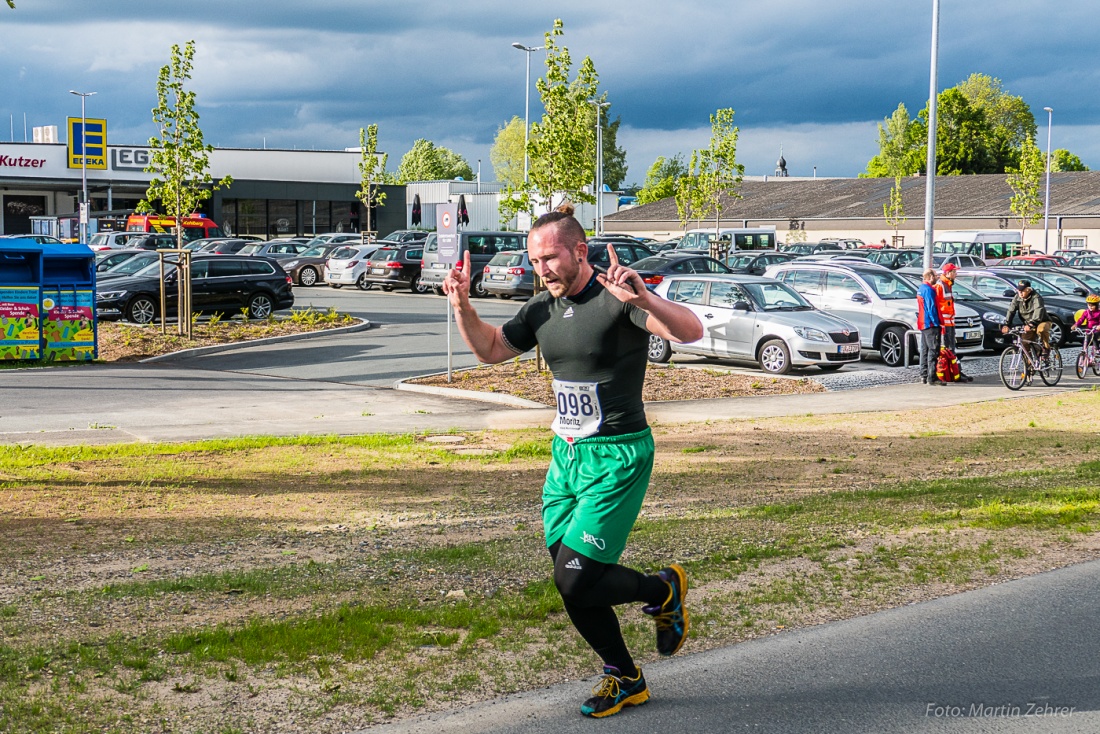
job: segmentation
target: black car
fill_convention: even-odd
[[[923,249],[911,248],[884,248],[871,250],[867,256],[867,261],[896,270],[906,267],[919,267],[923,260]]]
[[[1006,312],[1012,299],[1016,293],[1016,283],[1020,280],[1029,280],[1037,293],[1042,297],[1051,321],[1051,341],[1058,346],[1066,344],[1072,337],[1070,327],[1075,319],[1076,311],[1085,307],[1083,297],[1067,294],[1044,280],[1031,270],[1019,270],[992,268],[977,269],[960,270],[956,276],[956,282],[979,292],[995,301],[1002,303]]]
[[[695,274],[699,273],[714,274],[729,274],[733,271],[718,260],[699,254],[663,254],[646,258],[631,264],[630,267],[639,273],[646,285],[647,289],[652,290],[667,276],[681,274]]]
[[[792,243],[779,246],[778,251],[796,256],[816,254],[821,252],[843,250],[841,246],[835,242],[820,242],[816,243]]]
[[[426,239],[430,232],[426,230],[395,230],[382,239],[399,244],[412,244],[421,243]]]
[[[792,260],[794,255],[768,250],[770,251],[736,251],[728,255],[725,260],[725,264],[730,268],[732,272],[762,276],[766,268],[771,265]]]
[[[410,288],[414,293],[426,293],[432,289],[421,284],[420,279],[424,244],[388,245],[376,249],[369,257],[362,278],[366,283],[380,285],[383,291],[391,291],[398,287]]]
[[[237,254],[252,256],[272,257],[278,259],[291,258],[306,250],[304,243],[292,241],[288,239],[277,239],[264,242],[250,242],[240,249]]]
[[[199,252],[205,253],[224,254],[239,254],[243,249],[258,244],[251,241],[239,239],[217,241],[209,244],[203,247]]]
[[[1085,297],[1091,294],[1100,294],[1100,275],[1095,271],[1081,270],[1063,267],[1055,268],[1037,267],[1028,269],[1029,273],[1034,272],[1046,282],[1067,293]]]
[[[588,254],[587,259],[589,263],[606,266],[611,261],[607,248],[608,244],[611,244],[616,253],[620,264],[629,265],[645,258],[652,257],[655,253],[648,248],[636,242],[619,239],[614,240],[593,238],[588,241]]]
[[[1002,300],[996,300],[956,281],[952,289],[955,302],[977,311],[983,331],[983,349],[1001,352],[1012,343],[1012,336],[1001,333],[1001,328],[1005,323],[1005,313],[1008,305]],[[905,268],[897,272],[919,287],[923,280],[923,270],[916,268]]]
[[[128,248],[147,250],[174,249],[177,247],[178,243],[177,237],[172,234],[156,233],[147,233],[140,236],[128,240],[127,244]]]
[[[290,278],[275,260],[266,258],[199,254],[191,258],[192,308],[197,313],[233,315],[246,310],[250,318],[266,318],[277,310],[290,308],[294,302]],[[96,301],[98,316],[103,319],[122,318],[141,324],[151,323],[160,316],[160,285],[159,267],[154,272],[106,280],[97,283]],[[178,297],[178,277],[174,266],[166,266],[168,272],[165,277],[169,316],[175,314]]]

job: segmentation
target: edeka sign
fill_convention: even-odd
[[[78,118],[67,118],[68,124],[68,168],[83,168],[107,170],[107,142],[106,119]]]

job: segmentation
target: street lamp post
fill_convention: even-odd
[[[86,172],[86,118],[85,109],[86,98],[96,94],[96,92],[82,92],[70,90],[71,94],[81,97],[81,141],[82,183],[82,192],[79,222],[79,234],[80,244],[87,244],[87,230],[89,213]]]
[[[535,51],[544,50],[544,46],[533,47],[529,47],[517,42],[512,44],[513,47],[526,53],[526,76],[525,99],[525,119],[524,156],[524,185],[528,180],[528,155],[527,150],[529,131],[529,112],[530,90],[530,75],[531,53]]]
[[[611,105],[610,103],[597,100],[588,100],[596,108],[596,170],[595,177],[596,211],[594,231],[597,236],[603,234],[602,219],[602,197],[603,175],[601,110]]]
[[[1046,163],[1045,199],[1044,208],[1044,253],[1049,254],[1049,246],[1048,242],[1049,230],[1049,211],[1050,189],[1051,155],[1051,141],[1052,113],[1053,111],[1051,107],[1044,107],[1044,110],[1048,112],[1048,133]]]
[[[923,267],[927,269],[932,267],[932,257],[934,233],[934,208],[935,196],[934,192],[936,171],[936,145],[938,118],[937,113],[938,98],[937,93],[938,49],[939,37],[939,0],[933,0],[932,15],[932,25],[929,106],[926,176],[925,222]]]

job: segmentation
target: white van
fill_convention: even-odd
[[[730,252],[737,250],[775,250],[777,246],[776,229],[772,227],[759,227],[757,228],[721,228],[718,232],[718,240],[728,240],[728,245],[723,248]],[[710,239],[715,237],[716,229],[712,228],[688,230],[680,239],[674,249],[708,252]]]
[[[963,254],[972,255],[982,259],[986,265],[993,265],[1002,259],[1018,255],[1022,252],[1020,231],[999,230],[995,231],[982,231],[972,230],[937,233],[934,239],[933,252],[937,254]]]

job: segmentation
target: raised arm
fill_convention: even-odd
[[[443,289],[455,311],[456,321],[461,336],[469,348],[482,364],[496,364],[515,357],[517,353],[508,347],[503,341],[501,327],[495,327],[480,319],[469,298],[470,278],[469,274],[471,265],[469,251],[463,254],[462,268],[452,268],[443,282]]]

